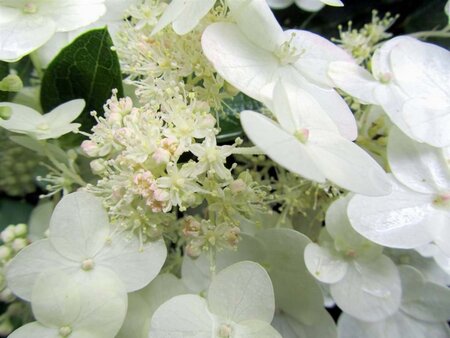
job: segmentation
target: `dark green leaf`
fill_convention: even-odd
[[[218,142],[221,143],[232,141],[237,137],[242,135],[243,131],[238,117],[240,112],[244,110],[253,110],[258,111],[262,107],[261,103],[249,97],[242,93],[240,93],[231,99],[225,101],[224,115],[223,113],[219,117],[220,134],[217,137]]]
[[[0,81],[9,74],[9,67],[8,63],[0,61]],[[8,98],[8,92],[0,91],[0,101],[6,101]]]
[[[29,216],[33,208],[30,204],[22,201],[13,200],[13,199],[2,198],[0,201],[0,231],[10,224],[28,223]]]
[[[111,38],[106,28],[92,30],[80,36],[72,43],[61,51],[49,65],[44,75],[41,92],[41,102],[44,112],[48,112],[59,105],[72,99],[83,98],[86,102],[86,108],[77,121],[82,124],[81,130],[89,131],[95,123],[95,119],[89,114],[94,109],[101,115],[103,111],[103,106],[108,98],[110,98],[112,89],[117,88],[119,97],[123,95],[122,78],[119,62],[116,52],[111,49],[113,45]]]

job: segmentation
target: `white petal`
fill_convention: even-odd
[[[261,240],[265,247],[266,256],[263,262],[269,272],[274,288],[277,309],[289,314],[301,322],[308,325],[312,325],[319,322],[323,319],[323,298],[321,289],[307,270],[304,262],[303,255],[305,247],[311,242],[306,236],[292,229],[270,229],[258,232],[257,238]]]
[[[38,58],[40,66],[44,69],[46,69],[50,63],[59,52],[64,47],[69,44],[72,40],[68,32],[59,32],[54,34],[50,40],[37,50],[36,50],[34,55]]]
[[[227,23],[215,23],[207,27],[202,36],[202,46],[204,54],[209,60],[220,75],[235,87],[247,95],[259,101],[266,100],[271,97],[274,84],[278,77],[277,72],[280,64],[272,53],[264,50],[253,44],[247,39],[235,24]]]
[[[26,106],[13,103],[5,102],[1,102],[0,106],[4,107],[8,107],[12,109],[12,113],[11,117],[7,120],[0,120],[0,126],[9,130],[10,131],[20,133],[27,133],[32,134],[32,131],[35,130],[37,125],[43,122],[43,118],[42,115],[33,109]]]
[[[76,192],[65,196],[56,206],[50,222],[50,230],[49,239],[58,252],[68,258],[78,261],[92,258],[103,246],[109,234],[109,223],[107,213],[103,207],[100,199],[91,194],[84,192]]]
[[[176,33],[180,35],[186,34],[196,27],[199,22],[210,10],[214,6],[215,0],[204,0],[202,1],[189,1],[185,2],[185,6],[183,9],[182,15],[179,15],[173,22],[173,28]]]
[[[128,295],[128,305],[126,317],[122,326],[119,332],[115,338],[147,338],[150,328],[151,314],[148,304],[143,300],[141,295],[137,293],[132,293]]]
[[[294,0],[267,0],[267,2],[271,8],[276,9],[283,9],[288,7],[294,3]]]
[[[187,255],[183,255],[182,271],[182,279],[185,284],[190,292],[199,294],[207,289],[210,283],[210,271],[209,260],[206,255],[202,255],[195,259],[191,258]]]
[[[117,21],[123,19],[126,14],[126,10],[133,5],[134,6],[141,4],[141,0],[105,0],[105,3],[107,10],[105,14],[101,19],[101,20],[112,21]]]
[[[243,111],[240,115],[240,120],[246,134],[250,139],[257,146],[274,161],[283,167],[306,178],[319,182],[324,182],[325,178],[321,171],[312,160],[306,149],[306,147],[292,135],[287,132],[274,122],[261,114],[250,111]]]
[[[51,17],[55,21],[58,32],[62,32],[74,30],[92,23],[99,19],[106,11],[105,0],[60,0],[56,2],[43,2],[40,5],[39,12],[46,16]]]
[[[398,44],[407,40],[414,40],[416,39],[406,36],[397,36],[397,37],[390,39],[383,43],[381,47],[375,51],[371,61],[372,72],[376,79],[379,80],[384,76],[392,77],[392,67],[390,57],[391,52]]]
[[[183,12],[183,11],[187,5],[187,1],[183,0],[174,0],[170,2],[170,3],[166,8],[151,33],[153,35],[157,33],[176,20]]]
[[[344,6],[344,3],[340,0],[319,0],[322,2],[330,6],[333,6],[340,7]]]
[[[11,22],[17,20],[18,17],[22,15],[22,12],[20,8],[10,7],[6,7],[3,5],[1,5],[0,18],[0,24],[10,23]]]
[[[300,8],[306,11],[309,11],[314,12],[319,10],[323,8],[324,7],[324,3],[319,0],[295,0],[296,5]]]
[[[358,257],[363,257],[366,259],[371,259],[382,254],[383,248],[380,246],[368,240],[353,229],[348,218],[347,213],[348,204],[353,195],[349,194],[345,198],[340,198],[332,203],[327,210],[325,219],[326,229],[334,240],[334,248],[345,254],[354,254]]]
[[[402,304],[401,309],[414,318],[430,322],[446,322],[450,317],[450,290],[447,286],[442,286],[425,281],[419,271],[409,266],[400,266],[399,269],[401,277],[403,293],[402,298]]]
[[[324,86],[333,87],[333,83],[328,75],[328,67],[331,61],[340,61],[353,62],[353,58],[349,54],[339,47],[319,35],[307,31],[297,30],[289,30],[284,33],[288,40],[293,35],[294,37],[292,41],[297,50],[303,52],[298,60],[293,65],[303,75],[312,82]]]
[[[450,53],[445,49],[436,45],[409,38],[401,41],[393,48],[390,54],[391,65],[395,81],[409,96],[416,98],[422,97],[424,98],[437,96],[444,97],[450,95]]]
[[[388,194],[391,188],[387,175],[377,162],[366,152],[355,144],[337,134],[319,130],[311,130],[310,137],[306,145],[307,151],[314,162],[327,179],[336,184],[350,191],[370,196],[380,196]]]
[[[336,329],[336,325],[330,314],[325,310],[323,310],[323,315],[318,322],[311,325],[306,324],[285,313],[277,313],[274,318],[272,324],[284,338],[314,337],[321,338],[336,338],[337,334]]]
[[[379,104],[374,95],[374,88],[383,85],[376,81],[370,73],[362,67],[352,62],[336,61],[330,63],[328,70],[328,74],[336,86],[344,91],[348,94],[356,98],[363,103],[368,104]]]
[[[432,194],[441,191],[450,191],[450,173],[445,159],[441,150],[428,145],[416,142],[409,138],[396,128],[392,128],[389,135],[388,149],[388,155],[389,165],[394,176],[403,184],[413,190],[419,192]]]
[[[53,202],[47,200],[43,200],[35,207],[31,213],[28,223],[29,225],[28,238],[33,242],[46,237],[45,233],[48,229],[52,212],[54,207]]]
[[[62,327],[68,325],[72,325],[76,320],[80,312],[82,300],[76,280],[62,270],[48,270],[40,274],[34,285],[31,298],[33,313],[36,319],[41,323],[49,327]]]
[[[381,320],[393,314],[399,309],[401,294],[401,282],[397,268],[393,262],[387,257],[383,255],[373,261],[369,262],[353,262],[349,265],[346,276],[342,280],[337,283],[330,285],[330,292],[339,307],[345,312],[361,320],[372,322]]]
[[[150,333],[149,337],[154,338],[181,337],[211,338],[213,333],[213,319],[208,309],[204,299],[196,295],[181,295],[172,298],[163,304],[157,309],[152,318]]]
[[[165,273],[159,275],[147,286],[143,289],[137,292],[144,301],[149,305],[150,313],[151,315],[162,304],[171,298],[175,296],[187,293],[187,290],[182,281],[173,275],[171,274]]]
[[[399,248],[414,248],[428,243],[433,239],[428,229],[433,211],[432,203],[434,197],[415,192],[403,186],[392,178],[393,191],[390,195],[379,197],[372,197],[357,195],[349,202],[348,213],[352,225],[354,229],[367,238],[379,244],[390,247]]]
[[[332,132],[338,132],[337,128],[329,116],[325,112],[316,100],[309,93],[289,82],[280,80],[274,88],[274,94],[273,111],[280,125],[287,131],[292,134],[296,131],[302,128],[311,129],[311,128],[325,130]]]
[[[313,96],[323,109],[333,121],[338,128],[341,135],[349,140],[355,140],[358,132],[357,129],[356,121],[353,114],[344,99],[333,89],[320,87],[314,84],[310,83],[296,75],[294,79],[296,84]],[[290,71],[290,78],[294,76],[292,69]]]
[[[392,122],[406,134],[411,137],[419,141],[418,137],[413,135],[408,124],[406,122],[402,111],[404,102],[408,99],[406,95],[401,91],[399,87],[394,84],[383,84],[374,88],[374,96],[377,103],[381,106]]]
[[[344,277],[347,272],[348,263],[335,251],[333,252],[331,249],[322,247],[314,243],[310,243],[305,249],[304,257],[306,266],[311,274],[317,279],[322,282],[330,284],[338,282]]]
[[[78,317],[74,325],[77,331],[85,331],[91,333],[96,337],[114,337],[119,330],[125,318],[127,307],[127,297],[126,290],[124,285],[115,273],[107,269],[98,267],[86,273],[83,273],[83,279],[78,281],[78,285],[81,297],[81,309]]]
[[[246,1],[236,0],[233,0],[226,2],[230,8],[232,17],[233,17],[242,33],[249,39],[250,43],[256,45],[266,51],[272,52],[276,50],[284,41],[283,31],[277,20],[266,2],[262,0],[250,0]]]
[[[0,25],[0,60],[13,62],[30,53],[44,44],[50,39],[55,32],[56,28],[55,22],[44,17],[35,15],[20,15],[13,21],[1,24]]]
[[[69,124],[77,118],[82,112],[85,106],[85,101],[82,99],[75,99],[77,100],[72,100],[62,104],[43,116],[44,119],[52,129],[55,128],[59,128],[65,126]]]
[[[9,335],[7,336],[10,338],[28,338],[32,337],[47,338],[59,338],[60,336],[58,330],[59,329],[46,327],[37,322],[33,322],[25,325],[19,328]],[[85,338],[90,338],[89,336]]]
[[[269,323],[263,321],[251,320],[248,321],[242,322],[234,327],[234,332],[233,337],[240,338],[283,338]]]
[[[232,265],[219,272],[212,281],[208,293],[208,304],[210,311],[214,314],[236,322],[256,319],[270,323],[273,317],[275,308],[273,287],[270,278],[265,269],[258,264],[248,261],[244,261]]]
[[[338,322],[338,338],[359,338],[363,337],[368,338],[390,338],[397,337],[420,338],[449,338],[450,331],[445,323],[441,323],[437,324],[420,321],[408,316],[401,312],[398,313],[382,321],[371,323],[358,320],[346,314],[342,314]]]
[[[32,289],[37,278],[43,271],[48,270],[59,269],[69,271],[75,271],[79,269],[79,264],[68,260],[57,252],[47,239],[35,242],[21,250],[8,265],[6,269],[6,275],[8,286],[17,296],[29,301],[31,298]]]
[[[138,238],[133,235],[128,237],[123,234],[119,234],[111,239],[104,247],[95,258],[96,264],[106,267],[116,272],[125,285],[128,292],[136,291],[144,287],[157,276],[161,268],[165,261],[167,254],[167,250],[163,239],[153,242],[147,242],[141,246]]]
[[[406,101],[402,108],[402,114],[405,121],[410,129],[414,139],[425,142],[436,147],[445,147],[450,145],[450,136],[448,132],[450,129],[450,99],[434,98],[418,98]]]

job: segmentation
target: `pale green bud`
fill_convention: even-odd
[[[23,89],[23,84],[21,79],[17,75],[11,74],[2,79],[0,82],[0,89],[1,91],[14,92],[18,92]]]

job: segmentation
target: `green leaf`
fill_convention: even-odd
[[[217,137],[217,142],[222,143],[232,141],[237,137],[243,135],[243,132],[239,118],[239,113],[244,110],[251,110],[258,111],[262,107],[261,103],[249,97],[242,93],[239,93],[234,97],[225,101],[224,108],[224,113],[219,115],[219,122],[220,132]]]
[[[9,67],[8,63],[0,61],[0,81],[9,74]],[[8,98],[8,92],[2,91],[0,91],[0,101],[6,101]]]
[[[122,77],[117,53],[112,50],[113,44],[110,36],[106,28],[90,30],[79,37],[61,51],[49,65],[42,79],[41,102],[44,112],[48,112],[59,105],[72,99],[83,98],[86,102],[85,110],[76,121],[82,124],[81,130],[89,131],[95,123],[95,119],[89,114],[94,109],[101,115],[103,111],[103,106],[110,97],[112,89],[117,88],[119,97],[123,96]]]
[[[5,198],[0,199],[0,231],[10,224],[28,223],[29,216],[33,208],[31,205],[23,201],[19,201],[11,199]]]

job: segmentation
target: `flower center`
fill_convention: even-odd
[[[309,137],[309,130],[305,128],[300,128],[302,129],[299,129],[294,132],[294,136],[302,143],[304,144],[308,141]]]
[[[23,10],[23,13],[28,14],[33,14],[37,13],[38,9],[38,7],[34,2],[30,2],[25,4],[22,10]]]
[[[93,269],[95,264],[93,259],[87,259],[82,262],[81,267],[84,271],[89,271]]]
[[[433,200],[433,204],[437,207],[443,208],[446,209],[450,209],[450,191],[449,193],[445,193],[441,195],[439,195]]]
[[[274,53],[277,58],[278,58],[281,65],[286,65],[294,63],[299,59],[304,52],[303,50],[299,50],[294,46],[292,42],[295,37],[295,33],[292,33],[291,38],[283,43]]]
[[[218,331],[217,330],[218,336],[218,337],[223,338],[227,338],[231,337],[233,331],[232,327],[228,324],[223,323],[223,324],[220,325]]]
[[[44,122],[44,123],[39,124],[37,127],[38,130],[44,131],[49,130],[49,126],[48,124]]]
[[[380,82],[383,84],[389,84],[391,82],[392,78],[392,74],[390,73],[382,73],[380,76]]]
[[[59,335],[62,337],[68,337],[72,332],[72,328],[69,326],[64,326],[59,329]]]

